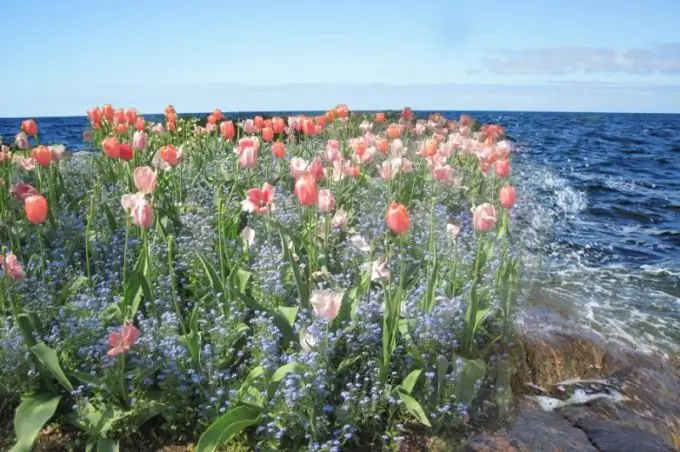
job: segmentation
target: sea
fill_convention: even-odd
[[[450,118],[458,118],[461,113],[468,113],[483,123],[497,123],[503,126],[515,149],[512,177],[520,193],[515,215],[527,256],[526,276],[529,282],[522,290],[522,309],[528,312],[546,310],[559,313],[561,318],[596,331],[639,350],[676,354],[680,348],[680,115],[646,114],[511,112],[471,112],[450,111],[441,113]],[[84,117],[38,118],[42,143],[64,144],[69,151],[86,151],[90,148],[81,137],[89,124]],[[5,142],[11,141],[22,119],[0,119],[0,134]],[[144,115],[147,120],[159,121],[162,116]],[[284,116],[292,112],[268,112],[263,114]],[[254,116],[259,112],[242,112],[239,116]],[[420,117],[426,117],[430,112],[415,112]]]

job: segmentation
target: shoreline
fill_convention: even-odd
[[[680,362],[673,358],[637,351],[590,328],[578,327],[552,311],[550,322],[530,331],[516,327],[519,348],[512,359],[518,366],[513,367],[511,387],[516,395],[511,411],[501,428],[471,435],[465,450],[471,452],[496,451],[534,451],[545,450],[618,452],[635,451],[669,451],[680,450]],[[549,316],[537,314],[535,321],[539,322]]]

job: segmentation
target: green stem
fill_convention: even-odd
[[[173,246],[174,240],[173,236],[168,236],[168,268],[170,280],[170,290],[174,308],[178,318],[183,334],[186,335],[187,333],[187,329],[185,325],[182,313],[177,296],[176,291],[176,284],[175,280],[173,264]]]
[[[475,259],[473,278],[472,285],[470,291],[470,298],[466,316],[466,321],[464,329],[463,348],[464,356],[468,357],[471,355],[475,329],[476,318],[479,311],[479,305],[477,297],[477,286],[479,282],[480,270],[481,254],[483,251],[483,241],[481,235],[476,236],[477,242],[477,249]]]
[[[90,205],[86,224],[85,237],[85,243],[86,265],[86,272],[88,279],[89,284],[92,284],[91,272],[90,257],[91,252],[90,249],[90,234],[92,221],[94,214],[95,196],[93,193],[90,198]]]
[[[129,216],[126,219],[126,230],[124,248],[123,263],[122,272],[123,288],[125,288],[127,279],[127,260],[129,245],[129,235],[131,223]]]
[[[7,309],[5,298],[5,287],[4,280],[5,280],[4,275],[0,280],[0,316],[3,328],[6,324],[6,317],[7,313],[6,309]],[[14,308],[13,313],[14,315]]]
[[[45,250],[43,236],[42,231],[39,225],[36,227],[38,238],[40,251],[41,261],[41,276],[43,283],[45,280],[45,269],[46,265]]]

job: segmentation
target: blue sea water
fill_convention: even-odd
[[[593,328],[641,349],[658,348],[669,350],[680,348],[680,115],[510,112],[471,112],[477,120],[502,124],[517,149],[513,173],[520,197],[517,213],[530,255],[529,273],[533,283],[525,292],[528,304],[553,308],[574,321],[587,324]],[[42,142],[65,144],[70,151],[88,150],[81,136],[88,125],[86,117],[62,117],[58,118],[38,118]],[[6,143],[18,131],[20,119],[0,119],[0,134]],[[461,112],[443,112],[448,117],[457,118]],[[146,119],[157,120],[161,118],[145,115]]]

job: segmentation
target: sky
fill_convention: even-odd
[[[648,0],[644,2],[604,0],[488,0],[481,2],[450,0],[319,0],[190,2],[175,0],[118,0],[114,2],[71,0],[1,0],[0,53],[0,117],[83,115],[89,107],[106,103],[122,107],[134,106],[144,114],[161,112],[166,104],[173,104],[178,112],[235,111],[324,110],[344,102],[354,109],[394,109],[406,106],[427,110],[468,110],[680,112],[680,0]]]

